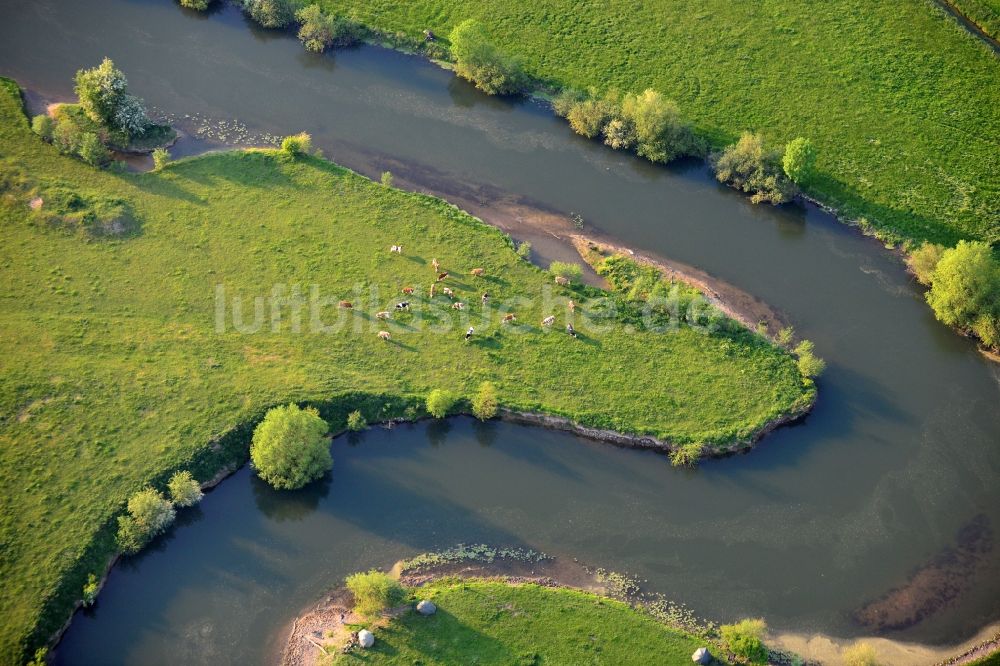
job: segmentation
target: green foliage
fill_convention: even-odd
[[[672,466],[677,467],[694,467],[703,453],[705,448],[704,443],[691,443],[678,446],[671,451],[669,456]]]
[[[530,261],[532,248],[530,241],[523,241],[517,244],[516,251],[517,255],[526,261]]]
[[[162,170],[171,160],[171,156],[169,151],[165,148],[155,148],[152,153],[152,157],[155,170]]]
[[[63,117],[56,121],[52,134],[52,142],[61,153],[71,155],[77,155],[81,143],[82,133],[77,123],[72,119],[68,117]]]
[[[814,174],[816,159],[815,149],[809,140],[799,136],[786,145],[782,161],[783,169],[788,178],[798,184],[803,184],[810,180]]]
[[[107,149],[96,134],[88,132],[81,135],[78,151],[79,156],[86,162],[92,166],[99,167],[106,165],[110,160],[110,154]]]
[[[241,0],[243,9],[251,18],[263,27],[271,29],[285,28],[295,19],[294,8],[290,0]]]
[[[571,262],[553,261],[550,265],[549,271],[555,276],[565,278],[572,281],[579,281],[582,277],[582,268],[579,264]]]
[[[795,347],[794,352],[798,358],[797,362],[800,373],[807,378],[813,378],[819,376],[825,370],[826,364],[823,360],[815,355],[814,350],[814,343],[808,340],[804,340]]]
[[[373,617],[404,602],[407,594],[405,588],[395,579],[384,573],[373,569],[366,573],[356,573],[347,577],[345,581],[348,589],[354,597],[354,610],[365,617]]]
[[[312,150],[311,137],[306,131],[301,133],[284,137],[281,143],[281,150],[285,155],[293,158],[308,154]]]
[[[353,432],[363,431],[368,425],[367,421],[361,412],[357,410],[355,410],[348,415],[346,423],[347,429]]]
[[[93,605],[96,600],[98,592],[98,580],[95,574],[92,573],[88,575],[87,581],[82,590],[83,597],[82,598],[83,605],[88,607]]]
[[[614,98],[609,96],[601,97],[592,96],[580,100],[570,106],[565,115],[572,129],[577,133],[589,138],[594,138],[600,135],[609,121],[620,114],[620,110]]]
[[[477,88],[490,95],[510,95],[524,92],[527,82],[519,62],[500,53],[489,39],[482,25],[477,21],[470,19],[457,25],[450,35],[451,52],[456,62],[455,70],[458,75],[474,83]]]
[[[51,117],[46,114],[41,114],[33,117],[31,123],[32,131],[44,140],[51,141],[52,139],[54,128],[54,123]]]
[[[322,476],[333,467],[326,435],[330,429],[314,408],[301,409],[295,403],[270,409],[260,424],[254,430],[250,450],[251,461],[259,476],[275,488],[282,489],[298,489]]]
[[[200,502],[203,496],[200,485],[189,471],[178,471],[170,479],[168,483],[168,489],[171,500],[176,507],[190,507]]]
[[[172,503],[159,492],[151,488],[146,488],[131,496],[127,505],[127,515],[119,517],[117,539],[120,548],[124,553],[133,554],[139,551],[151,540],[166,529],[174,520],[176,513]]]
[[[924,243],[918,248],[910,253],[907,259],[907,266],[921,284],[930,286],[933,280],[933,275],[937,265],[947,248],[943,246],[931,243]]]
[[[721,637],[728,650],[741,659],[752,664],[766,664],[768,657],[768,651],[763,642],[763,636],[766,630],[766,624],[763,619],[744,619],[736,623],[720,626]]]
[[[873,646],[867,642],[859,641],[844,650],[842,656],[845,666],[879,666],[877,654]]]
[[[700,144],[691,128],[681,120],[678,106],[674,101],[665,99],[659,92],[647,88],[641,95],[626,95],[622,103],[622,114],[631,122],[635,132],[637,154],[653,162],[667,162],[682,156],[700,153]]]
[[[79,70],[75,77],[75,91],[80,105],[91,120],[104,127],[120,130],[130,137],[142,135],[150,123],[140,100],[129,94],[127,81],[122,71],[116,68],[110,58],[105,58],[99,66],[91,69]]]
[[[779,156],[772,151],[766,150],[761,135],[745,132],[736,144],[730,145],[712,159],[718,180],[751,195],[751,200],[755,203],[766,202],[778,204],[788,201],[795,195],[796,191],[793,183],[787,179],[779,164]]]
[[[386,171],[381,174],[380,181],[381,185],[390,189],[393,185],[393,176],[391,172]]]
[[[379,639],[371,650],[338,654],[332,659],[336,665],[364,663],[376,665],[399,664],[558,664],[571,665],[596,663],[626,666],[671,665],[690,663],[690,654],[704,643],[702,639],[662,624],[643,611],[616,600],[573,589],[548,587],[532,584],[513,585],[497,581],[450,578],[431,582],[419,588],[419,596],[433,601],[440,610],[429,618],[412,612],[393,617],[376,631]]]
[[[457,397],[450,392],[442,389],[434,389],[429,394],[426,401],[426,408],[429,413],[436,418],[444,418],[457,402]]]
[[[789,326],[780,329],[776,337],[776,341],[783,347],[788,347],[792,342],[794,338],[794,327]]]
[[[960,241],[957,246],[942,253],[933,273],[931,287],[926,296],[928,302],[939,320],[949,325],[970,329],[982,317],[1000,317],[1000,265],[988,244],[981,242]]]
[[[183,7],[200,11],[204,11],[207,10],[210,4],[211,0],[178,0]]]
[[[301,24],[298,35],[307,50],[319,53],[329,48],[352,46],[363,39],[364,33],[363,28],[358,24],[344,17],[325,14],[319,5],[313,4],[299,9],[295,14],[295,18]]]
[[[48,666],[48,647],[37,648],[34,654],[33,659],[27,662],[26,666]]]
[[[480,386],[478,391],[472,402],[472,410],[474,415],[480,420],[485,421],[494,418],[498,412],[499,403],[496,389],[493,383],[489,382],[484,382]]]

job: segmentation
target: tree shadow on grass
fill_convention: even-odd
[[[403,640],[408,651],[417,652],[429,663],[439,663],[443,658],[459,660],[475,658],[477,663],[513,664],[522,663],[505,645],[495,638],[487,635],[465,623],[447,610],[440,607],[433,616],[425,617],[412,610],[395,620],[396,631],[386,632],[381,640],[376,641],[373,652],[395,657],[403,647]],[[484,603],[489,607],[490,601],[484,598]],[[413,663],[425,663],[423,658]],[[451,653],[458,647],[459,654]]]

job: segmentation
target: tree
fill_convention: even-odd
[[[627,94],[622,103],[622,115],[633,124],[635,132],[637,154],[654,162],[668,162],[681,156],[699,152],[698,141],[690,127],[681,120],[678,106],[653,89],[647,89],[641,95]]]
[[[519,62],[513,59],[503,56],[489,40],[484,28],[480,23],[472,19],[468,19],[455,27],[450,35],[451,53],[456,62],[455,70],[458,75],[473,82],[477,88],[490,95],[507,95],[522,92],[525,85],[525,77]]]
[[[363,430],[368,426],[367,421],[360,411],[355,410],[348,415],[346,423],[348,430],[355,432]]]
[[[441,389],[435,389],[431,391],[426,400],[426,407],[428,412],[436,418],[444,418],[456,403],[458,399],[451,393]]]
[[[1000,264],[993,256],[990,246],[986,242],[972,241],[960,241],[956,247],[945,251],[938,262],[933,273],[931,288],[925,297],[939,320],[946,324],[970,329],[979,317],[1000,315]]]
[[[345,582],[348,589],[353,595],[355,603],[354,610],[365,617],[371,617],[402,603],[406,597],[406,591],[400,583],[385,573],[373,569],[366,573],[356,573],[346,578]]]
[[[117,536],[119,546],[125,553],[134,553],[139,551],[154,537],[166,529],[174,520],[176,514],[173,504],[159,492],[151,488],[145,488],[129,498],[127,506],[127,515],[119,517],[119,526]]]
[[[473,414],[480,420],[485,421],[495,417],[498,412],[498,400],[496,388],[491,382],[484,382],[480,386],[478,391],[472,402],[472,406]]]
[[[287,136],[282,140],[281,147],[282,152],[291,157],[297,157],[308,153],[312,149],[311,141],[311,137],[307,132],[302,132],[296,135]]]
[[[77,123],[67,116],[59,119],[56,123],[52,135],[52,142],[62,154],[78,154],[81,141],[81,133]]]
[[[569,106],[565,115],[571,127],[575,132],[588,138],[595,138],[604,132],[607,125],[616,118],[620,119],[620,110],[618,106],[616,97],[610,93],[602,97],[596,97],[596,91],[592,90],[590,97],[580,99]]]
[[[41,114],[33,117],[31,125],[33,132],[39,136],[44,140],[51,142],[54,128],[54,123],[51,117],[46,114]]]
[[[84,606],[90,607],[95,603],[98,591],[98,581],[96,576],[91,572],[88,576],[87,582],[83,587],[83,597],[82,601]]]
[[[391,188],[393,184],[393,177],[392,172],[386,171],[381,174],[380,182],[384,187]]]
[[[804,340],[795,347],[793,351],[798,358],[797,363],[800,372],[804,377],[811,378],[819,376],[826,369],[826,363],[814,354],[814,343],[808,340]]]
[[[808,181],[813,176],[816,157],[816,153],[810,141],[804,137],[799,137],[786,144],[782,163],[784,172],[794,183],[801,184]]]
[[[359,24],[344,17],[329,15],[323,12],[319,5],[312,4],[298,10],[295,14],[295,18],[301,25],[298,36],[308,50],[318,53],[332,47],[344,47],[353,45],[363,38],[363,29]]]
[[[274,29],[285,27],[291,23],[294,18],[294,10],[289,0],[243,0],[243,9],[251,18],[265,28]]]
[[[174,474],[168,482],[168,489],[171,499],[175,506],[182,507],[187,507],[192,506],[201,501],[203,494],[200,486],[189,471],[181,471]]]
[[[778,163],[778,156],[773,152],[766,150],[761,136],[750,132],[745,132],[737,143],[729,146],[713,160],[718,180],[751,195],[752,203],[769,202],[776,205],[792,199],[796,191],[793,183],[788,180]]]
[[[161,147],[153,150],[152,157],[154,164],[154,169],[158,171],[164,168],[171,161],[171,156],[168,150]]]
[[[105,58],[98,67],[78,71],[75,78],[75,92],[81,105],[88,117],[102,126],[121,130],[131,137],[143,134],[148,126],[149,121],[140,99],[129,94],[127,80],[121,70],[117,69],[109,58]]]
[[[929,285],[932,283],[933,275],[938,263],[946,250],[944,246],[931,243],[924,243],[907,257],[907,265],[919,282],[925,285]]]
[[[93,166],[99,167],[105,165],[110,159],[110,155],[107,149],[95,133],[88,132],[81,135],[78,150],[78,154],[84,161]]]
[[[128,94],[121,96],[112,120],[112,126],[126,133],[131,138],[143,135],[149,126],[150,122],[141,100],[133,95]]]
[[[210,3],[210,0],[179,0],[181,5],[183,7],[200,11],[206,11]]]
[[[763,664],[767,662],[768,656],[768,651],[761,640],[766,629],[766,624],[763,619],[745,619],[736,623],[720,626],[720,633],[723,641],[730,652],[752,664]]]
[[[328,426],[314,408],[301,409],[295,403],[270,409],[253,434],[250,451],[252,464],[260,477],[277,489],[297,489],[319,478],[333,466],[327,439]]]
[[[636,134],[634,125],[630,120],[622,118],[614,118],[606,124],[604,130],[605,140],[605,144],[616,150],[628,149],[635,145],[636,139]]]

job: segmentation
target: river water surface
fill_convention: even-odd
[[[465,420],[382,429],[334,443],[335,470],[327,481],[299,493],[274,493],[243,470],[217,488],[153,548],[115,568],[95,610],[76,617],[56,655],[65,663],[254,663],[267,659],[292,616],[349,572],[465,541],[524,546],[637,575],[651,587],[715,620],[762,614],[776,630],[853,637],[882,628],[889,637],[935,644],[959,642],[1000,616],[1000,386],[997,371],[968,342],[937,323],[896,258],[813,207],[758,207],[714,182],[701,164],[660,169],[575,136],[564,123],[533,102],[490,99],[422,59],[371,47],[315,57],[287,35],[256,31],[231,7],[198,16],[167,0],[6,0],[0,22],[0,71],[45,99],[69,99],[73,72],[109,56],[127,73],[133,90],[163,112],[241,121],[254,133],[310,132],[329,157],[367,174],[391,168],[409,186],[443,193],[485,215],[499,202],[530,204],[567,216],[572,211],[621,242],[699,267],[780,309],[828,362],[817,406],[804,423],[774,432],[750,455],[708,462],[694,472],[672,470],[662,457],[511,424],[478,424]]]

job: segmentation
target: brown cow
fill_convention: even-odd
[[[407,295],[411,295],[415,292],[413,287],[406,287],[402,289],[402,293],[403,293]]]
[[[464,309],[464,303],[460,302],[456,302],[452,304],[452,308],[457,310],[461,310]]]
[[[514,313],[509,313],[505,315],[504,314],[503,320],[502,318],[503,323],[507,323],[516,321],[516,317]]]
[[[478,277],[482,277],[484,274],[484,269],[482,268],[475,268],[470,271],[471,276],[472,275]]]
[[[562,276],[557,276],[555,277],[555,281],[558,285],[562,286],[566,286],[569,285],[570,281],[566,278]]]
[[[378,337],[383,340],[388,342],[391,338],[390,332],[383,330],[378,332]]]
[[[448,277],[448,272],[442,272],[437,276],[437,280],[438,282],[442,281],[446,278]]]
[[[341,308],[349,309],[353,308],[353,304],[349,301],[343,300],[341,300],[338,305]]]

